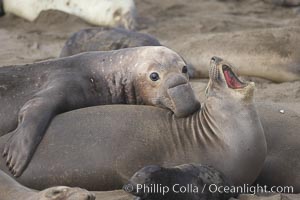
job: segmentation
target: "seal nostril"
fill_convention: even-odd
[[[223,59],[220,58],[216,56],[214,56],[211,58],[211,62],[218,63],[220,63]]]

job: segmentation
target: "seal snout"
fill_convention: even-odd
[[[218,64],[224,60],[216,56],[214,56],[211,58],[211,62],[216,63],[214,64]]]
[[[177,86],[187,84],[188,82],[187,78],[181,75],[179,75],[171,74],[170,76],[169,74],[169,78],[166,81],[167,88],[169,89],[177,87]]]
[[[190,84],[189,83],[187,78],[182,75],[173,75],[175,76],[170,76],[166,81],[167,93],[171,101],[172,105],[168,105],[170,106],[177,117],[185,117],[199,110],[200,108],[200,104],[195,95]]]
[[[217,67],[222,60],[222,59],[219,58],[215,56],[211,58],[210,63],[209,78],[212,80],[218,80],[220,76],[218,67]]]

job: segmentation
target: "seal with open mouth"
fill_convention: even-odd
[[[236,185],[251,183],[256,179],[263,165],[266,154],[266,143],[261,124],[257,115],[253,100],[254,83],[245,83],[239,80],[229,65],[221,59],[216,57],[211,60],[210,80],[207,90],[207,98],[201,109],[186,118],[176,118],[174,114],[168,110],[149,106],[119,105],[109,105],[80,109],[59,115],[53,120],[27,169],[17,180],[27,186],[38,189],[46,188],[52,185],[65,185],[82,187],[92,191],[120,189],[134,173],[145,166],[154,164],[166,167],[189,163],[198,163],[211,166],[222,173]],[[7,136],[2,136],[0,140],[0,149],[4,147]],[[0,160],[1,170],[5,168]],[[86,133],[83,138],[82,133]]]
[[[198,110],[200,106],[188,81],[187,69],[184,60],[177,54],[168,48],[159,46],[160,47],[145,47],[129,48],[116,51],[82,53],[75,56],[25,65],[0,67],[0,136],[9,132],[13,133],[7,142],[3,152],[8,167],[15,176],[20,176],[27,165],[53,117],[60,113],[84,107],[107,104],[142,104],[151,105],[172,110],[177,117],[184,117]]]

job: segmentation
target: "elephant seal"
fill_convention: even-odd
[[[205,58],[215,55],[219,56],[234,63],[238,74],[242,76],[249,76],[258,77],[271,80],[275,82],[280,82],[300,80],[300,59],[299,55],[300,51],[300,27],[285,27],[283,28],[275,28],[236,32],[200,35],[191,37],[187,36],[179,38],[175,40],[167,41],[165,45],[171,47],[182,55],[189,62],[189,74],[191,78],[204,78],[208,77],[208,66]]]
[[[141,33],[120,28],[97,27],[97,28],[84,29],[80,31],[73,34],[66,42],[60,54],[60,57],[65,57],[77,54],[82,52],[93,51],[107,51],[120,49],[125,48],[144,46],[161,46],[157,39],[147,34]]]
[[[0,136],[12,131],[13,132],[4,149],[3,154],[12,173],[16,176],[20,176],[26,167],[45,132],[52,118],[57,114],[71,110],[91,106],[107,104],[144,104],[156,106],[172,110],[177,117],[184,117],[198,110],[200,106],[188,81],[187,71],[184,60],[176,53],[165,47],[138,47],[106,52],[91,52],[65,58],[46,61],[28,65],[1,67],[0,72],[0,122]]]
[[[157,165],[168,167],[188,163],[197,163],[212,166],[222,173],[236,185],[253,182],[257,177],[263,165],[266,154],[266,144],[263,132],[253,101],[254,83],[245,83],[239,80],[226,62],[214,57],[211,62],[210,82],[207,89],[207,98],[201,109],[186,118],[178,118],[170,111],[152,106],[116,105],[109,105],[80,109],[56,116],[49,127],[34,156],[23,175],[18,178],[19,182],[31,188],[41,189],[55,185],[61,185],[81,187],[92,191],[120,189],[136,171],[147,165]],[[4,148],[8,135],[0,137],[0,150]],[[0,160],[0,169],[6,169],[4,162]]]
[[[50,0],[52,1],[44,0],[4,0],[4,9],[6,13],[11,13],[28,20],[33,21],[38,18],[38,17],[42,11],[51,10],[58,10],[79,17],[88,22],[95,25],[102,26],[107,26],[111,27],[120,26],[129,29],[134,29],[136,26],[136,8],[133,0],[90,0],[87,5],[85,1],[79,0]]]
[[[54,187],[46,189],[42,191],[37,192],[39,191],[32,190],[21,185],[6,174],[2,171],[0,169],[0,199],[3,200],[95,200],[95,195],[83,189],[77,188],[73,188],[61,186]]]
[[[199,164],[185,164],[179,166],[166,168],[155,165],[146,166],[134,174],[123,188],[126,191],[138,197],[137,200],[174,200],[172,199],[181,200],[200,200],[204,199],[215,200],[227,200],[231,197],[237,196],[233,194],[224,192],[214,192],[214,188],[219,188],[230,187],[232,186],[225,177],[225,176],[213,168],[208,166],[204,166]]]

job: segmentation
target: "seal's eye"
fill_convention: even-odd
[[[188,71],[187,66],[183,66],[182,71],[182,73],[187,73]]]
[[[153,81],[155,81],[159,80],[159,74],[156,72],[154,72],[150,74],[150,79]]]

